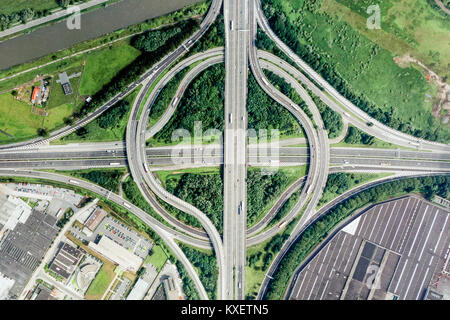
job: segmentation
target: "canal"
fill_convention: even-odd
[[[205,0],[123,0],[107,7],[94,10],[81,15],[81,30],[68,30],[65,20],[51,25],[40,28],[28,34],[24,35],[8,40],[0,42],[0,70],[6,69],[16,65],[24,63],[63,49],[70,47],[78,43],[96,38],[100,36],[134,24],[172,12],[192,4],[204,1]]]

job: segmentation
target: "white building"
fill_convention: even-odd
[[[146,294],[150,287],[150,284],[149,284],[141,278],[140,277],[129,294],[126,299],[127,300],[143,300]]]
[[[15,282],[15,280],[8,278],[1,273],[0,274],[0,300],[6,300],[7,297],[10,290],[14,284]]]
[[[29,205],[19,198],[13,196],[0,193],[0,225],[3,225],[3,229],[14,230],[15,227],[19,222],[24,224],[30,215],[32,210],[32,209]]]
[[[102,236],[98,244],[91,242],[89,243],[89,247],[96,251],[105,257],[117,264],[123,269],[135,272],[138,270],[143,261],[140,257],[129,251],[112,240],[105,236]]]

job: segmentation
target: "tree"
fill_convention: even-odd
[[[72,126],[74,123],[74,119],[71,117],[65,117],[64,119],[64,123],[67,125]]]
[[[58,0],[58,4],[63,8],[65,9],[69,6],[70,2],[70,0]]]
[[[39,128],[37,131],[38,135],[44,137],[48,137],[49,135],[48,130],[45,128]]]
[[[34,19],[33,18],[35,14],[34,10],[30,8],[26,8],[19,12],[20,16],[20,17],[23,23],[25,23],[32,19]]]
[[[12,96],[17,97],[18,95],[18,91],[16,90],[14,90],[11,92]]]

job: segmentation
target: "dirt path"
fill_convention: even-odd
[[[412,57],[408,54],[401,57],[393,58],[400,67],[404,68],[409,66],[409,64],[413,63],[418,65],[428,73],[427,80],[435,82],[438,89],[436,97],[439,99],[439,103],[433,106],[432,112],[433,116],[440,118],[440,113],[442,109],[446,109],[450,111],[449,101],[447,99],[447,92],[450,92],[450,85],[447,83],[437,74],[420,61]]]
[[[446,7],[444,5],[440,0],[434,0],[437,5],[446,13],[449,15],[450,15],[450,10]]]

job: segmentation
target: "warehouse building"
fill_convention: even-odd
[[[143,259],[137,256],[133,253],[129,251],[112,240],[105,236],[101,236],[100,240],[96,243],[90,242],[88,246],[110,260],[119,265],[122,269],[131,271],[136,273],[143,261]]]
[[[50,266],[50,270],[51,270],[62,277],[67,280],[72,275],[83,255],[81,250],[77,249],[73,247],[67,243],[63,243],[63,244],[52,262]]]

